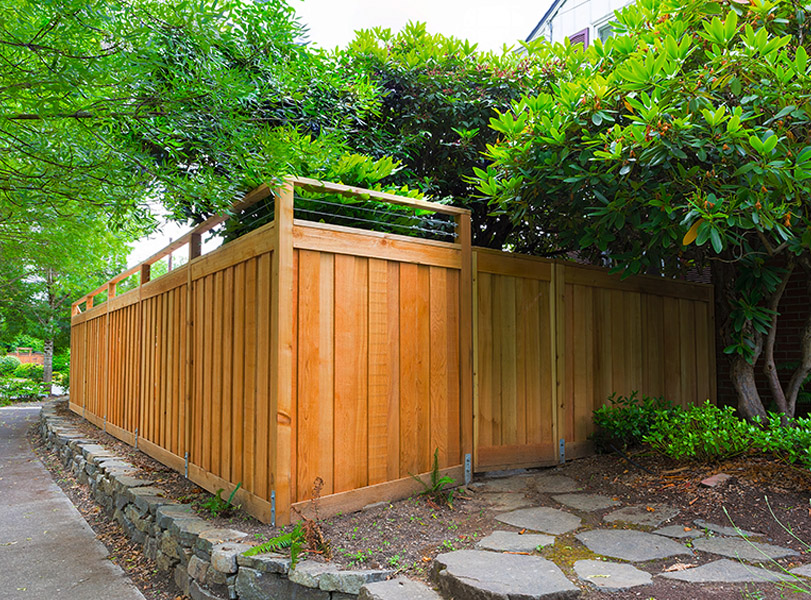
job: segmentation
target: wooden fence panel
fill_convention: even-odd
[[[340,230],[341,246],[328,242],[326,251],[317,250],[325,228],[296,224],[294,234],[297,271],[296,308],[297,351],[296,360],[296,502],[310,498],[316,477],[324,481],[321,494],[325,496],[392,482],[430,470],[433,453],[437,449],[440,469],[461,465],[460,394],[459,342],[460,273],[447,250],[440,252],[435,244],[429,245],[428,264],[414,264],[410,259],[419,255],[420,241],[397,240],[397,244],[381,243],[380,238]],[[391,250],[378,259],[365,251],[368,243]]]
[[[613,392],[626,397],[635,391],[640,395],[660,396],[682,406],[714,399],[714,332],[709,325],[713,309],[711,287],[651,277],[633,277],[625,280],[607,275],[606,271],[569,263],[564,266],[561,284],[565,286],[565,379],[560,434],[566,441],[566,458],[587,455],[593,451],[588,439],[593,431],[592,414]]]
[[[241,483],[245,492],[268,501],[272,471],[269,455],[273,432],[270,420],[269,395],[271,380],[268,350],[269,345],[271,284],[270,267],[272,252],[265,252],[236,263],[225,262],[216,252],[226,252],[225,247],[200,260],[213,260],[229,266],[214,271],[204,264],[199,264],[201,276],[192,280],[195,331],[197,344],[193,373],[195,384],[192,397],[194,420],[191,431],[190,463],[216,478],[233,484]]]
[[[551,270],[549,262],[478,250],[474,289],[477,308],[476,321],[476,383],[475,410],[477,426],[476,467],[478,471],[549,464],[557,461],[553,431],[555,416],[555,392],[552,375],[552,359],[553,337],[551,328],[552,308]]]
[[[477,471],[549,464],[559,461],[559,439],[564,439],[567,459],[592,452],[588,438],[593,431],[592,414],[612,393],[662,396],[679,405],[714,400],[714,336],[712,291],[710,287],[651,277],[634,277],[623,280],[603,270],[567,262],[547,261],[477,249],[475,295],[477,304],[475,412],[477,419]],[[551,301],[557,289],[560,297]]]

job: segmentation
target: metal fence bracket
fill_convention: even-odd
[[[464,470],[464,477],[465,485],[471,484],[472,480],[472,455],[469,453],[465,455]]]
[[[564,464],[566,459],[565,458],[565,438],[561,438],[559,442],[559,460],[560,464]]]
[[[135,439],[134,449],[137,451],[138,449],[138,443],[139,433],[139,429],[136,427],[134,431]]]
[[[275,491],[271,491],[270,504],[271,502],[271,526],[274,527],[276,526],[276,496]]]
[[[185,476],[188,480],[189,466],[189,453],[187,450],[185,453]]]

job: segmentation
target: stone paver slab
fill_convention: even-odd
[[[680,571],[659,574],[661,577],[695,583],[721,583],[768,582],[785,581],[791,579],[791,576],[781,573],[777,573],[761,568],[745,565],[737,561],[722,559],[699,567]]]
[[[620,502],[613,499],[607,496],[597,494],[575,493],[555,495],[552,498],[559,503],[574,509],[586,512],[592,512],[620,505]]]
[[[770,544],[753,542],[739,538],[714,537],[693,540],[693,548],[696,550],[748,561],[764,561],[798,554],[794,550]]]
[[[596,554],[633,562],[638,562],[690,554],[689,550],[684,546],[668,538],[661,536],[633,530],[613,530],[597,529],[577,534],[576,538]]]
[[[658,504],[630,506],[619,509],[606,515],[603,520],[607,522],[615,522],[619,521],[639,525],[657,527],[666,521],[673,518],[679,514],[679,510],[670,506]]]
[[[402,578],[368,584],[362,587],[358,596],[358,600],[442,600],[441,596],[436,592],[422,583],[414,581],[401,577]]]
[[[730,526],[725,526],[719,525],[700,519],[694,520],[694,524],[703,529],[706,529],[727,537],[757,537],[762,535],[762,534],[741,529]]]
[[[580,491],[583,487],[576,481],[569,477],[561,475],[538,475],[530,478],[530,484],[539,492],[547,494],[559,494]]]
[[[496,516],[496,520],[519,528],[556,535],[561,535],[577,529],[581,522],[580,518],[564,511],[548,507],[534,507],[512,511]]]
[[[652,577],[649,573],[642,571],[631,565],[615,563],[597,560],[579,560],[574,565],[574,569],[580,579],[593,585],[598,588],[613,591],[618,591],[652,583]]]
[[[483,492],[522,492],[527,490],[531,480],[526,476],[508,476],[510,477],[492,478],[486,479],[480,483],[472,486]]]
[[[512,511],[517,509],[531,506],[533,502],[527,498],[522,492],[486,492],[479,495],[480,499],[490,503],[493,509],[497,511]]]
[[[680,525],[670,525],[653,531],[652,533],[678,539],[688,539],[702,537],[704,535],[703,531],[692,528],[686,528]]]
[[[811,578],[811,564],[806,564],[791,570],[791,573],[797,575]]]
[[[448,597],[461,598],[475,598],[479,600],[503,600],[507,598],[519,598],[523,600],[565,600],[579,597],[580,589],[571,583],[554,563],[545,559],[535,556],[504,554],[472,550],[461,550],[440,555],[435,558],[433,575],[442,592]]]
[[[539,546],[543,547],[554,544],[555,540],[553,536],[542,534],[520,534],[516,532],[500,531],[494,531],[492,534],[479,541],[475,546],[479,549],[500,552],[532,552]]]

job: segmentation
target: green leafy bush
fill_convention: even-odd
[[[54,371],[52,375],[52,379],[53,383],[65,389],[69,388],[70,382],[69,372],[58,372]]]
[[[0,358],[0,376],[7,376],[12,374],[15,370],[15,369],[21,365],[21,362],[14,356],[7,355]]]
[[[15,402],[34,401],[44,396],[42,384],[25,379],[21,379],[6,377],[0,380],[0,406],[5,406]]]
[[[643,396],[640,400],[637,396],[637,391],[633,391],[629,396],[617,396],[616,391],[608,399],[608,403],[594,411],[593,420],[597,430],[590,437],[598,452],[611,452],[617,450],[623,450],[641,444],[660,413],[667,413],[673,410],[672,404],[667,401],[662,397],[654,398]]]
[[[780,414],[770,413],[767,421],[755,419],[750,432],[753,447],[764,453],[772,455],[781,460],[790,464],[800,463],[811,469],[811,418],[801,418],[789,420],[784,426]]]
[[[68,373],[70,366],[70,353],[69,349],[66,350],[54,355],[52,365],[53,371],[56,372]]]
[[[659,452],[672,458],[681,460],[714,461],[732,457],[743,453],[752,446],[752,435],[753,427],[746,421],[735,416],[733,407],[716,407],[708,401],[704,404],[674,411],[660,412],[649,432],[644,437],[644,441]]]
[[[30,381],[42,382],[44,374],[44,366],[30,363],[25,364],[20,364],[13,372],[14,377],[32,380]]]

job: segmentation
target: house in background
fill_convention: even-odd
[[[603,41],[612,35],[610,24],[614,17],[614,12],[632,3],[628,0],[553,0],[552,4],[526,39],[530,41],[543,37],[553,43],[562,43],[567,36],[572,44],[581,43],[586,47],[595,39],[599,38]]]

